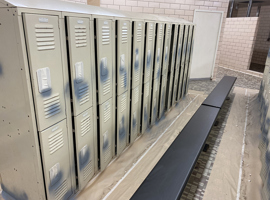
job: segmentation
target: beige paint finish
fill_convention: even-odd
[[[52,125],[66,118],[65,107],[65,87],[63,77],[61,54],[60,36],[59,29],[59,22],[57,16],[38,15],[32,14],[25,14],[23,18],[25,26],[25,32],[28,50],[29,65],[30,67],[32,82],[37,118],[38,127],[39,131],[43,130]]]
[[[163,75],[167,74],[169,59],[170,52],[171,34],[172,24],[168,23],[166,23],[165,30],[165,35],[164,42],[163,46],[164,45],[163,59],[162,68],[161,66],[162,70],[162,75]]]
[[[132,90],[132,98],[131,102],[130,119],[131,117],[130,124],[130,143],[133,143],[138,136],[139,136],[140,128],[140,117],[141,113],[140,104],[141,99],[140,98],[140,86],[138,86]]]

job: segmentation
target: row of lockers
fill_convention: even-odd
[[[26,85],[23,91],[29,95],[25,101],[29,102],[33,114],[31,124],[34,128],[35,145],[38,145],[36,159],[43,163],[38,167],[42,174],[40,178],[44,184],[43,192],[34,192],[25,188],[26,193],[30,196],[42,199],[67,199],[78,190],[82,190],[95,174],[105,169],[115,156],[119,156],[127,146],[133,143],[136,139],[161,118],[164,113],[172,108],[187,92],[193,41],[194,25],[183,20],[147,15],[137,16],[123,12],[112,13],[113,11],[90,6],[74,5],[64,2],[56,2],[63,8],[56,11],[51,8],[50,2],[31,5],[5,1],[7,8],[0,9],[0,18],[5,18],[1,23],[0,29],[1,33],[0,39],[2,42],[19,37],[20,41],[14,53],[23,55]],[[2,65],[4,69],[10,66],[12,58],[4,55],[0,59],[8,65]],[[10,34],[11,29],[9,24],[13,24],[19,32],[19,36]],[[3,183],[11,175],[9,171],[2,173]],[[5,188],[9,191],[11,187],[17,187],[16,183],[10,183],[6,182]],[[7,94],[12,91],[6,87]],[[22,151],[29,151],[25,146]],[[49,4],[51,9],[45,9]],[[19,187],[24,187],[21,183]]]

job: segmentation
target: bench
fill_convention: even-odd
[[[214,124],[223,104],[231,89],[236,79],[235,77],[231,77],[225,76],[219,83],[195,113],[168,149],[131,198],[133,200],[143,200],[141,199],[154,200],[175,200],[180,198],[196,162],[205,144],[205,142]],[[219,100],[215,100],[216,97]]]

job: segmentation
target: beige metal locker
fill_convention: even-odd
[[[117,127],[116,133],[117,144],[116,142],[117,149],[117,155],[120,155],[127,145],[127,143],[129,135],[129,112],[129,107],[128,105],[129,101],[128,92],[126,92],[121,95],[117,97],[117,122],[116,129]]]
[[[184,25],[184,34],[183,43],[181,59],[180,66],[180,76],[179,81],[180,79],[179,83],[180,82],[179,84],[178,99],[182,98],[184,95],[183,91],[184,77],[185,67],[185,63],[187,47],[188,35],[189,27],[188,25]]]
[[[188,76],[189,66],[189,62],[190,52],[192,40],[192,29],[191,25],[188,25],[189,28],[187,44],[185,60],[185,67],[183,81],[183,86],[182,90],[183,94],[182,94],[183,96],[186,95],[186,88]]]
[[[138,135],[140,131],[140,117],[141,109],[139,105],[140,105],[140,86],[138,86],[132,90],[131,110],[130,115],[131,120],[130,121],[130,143],[134,142]]]
[[[143,87],[144,87],[143,92],[143,99],[142,110],[141,123],[142,135],[148,127],[149,125],[150,106],[150,83],[148,82],[146,83],[145,83]]]
[[[27,44],[29,63],[31,74],[33,92],[37,116],[38,131],[43,130],[52,125],[66,118],[64,97],[65,93],[65,87],[63,79],[61,52],[60,40],[59,19],[57,16],[53,16],[33,14],[24,14],[23,17],[25,29],[25,33]]]
[[[83,189],[93,176],[95,171],[94,169],[95,163],[95,154],[94,133],[95,135],[94,128],[94,122],[95,118],[93,115],[93,108],[90,108],[83,112],[79,115],[75,117],[74,116],[75,132],[76,146],[77,170],[78,178],[79,190]]]
[[[131,53],[131,25],[130,21],[126,20],[117,20],[117,59],[116,57],[117,65],[117,95],[121,95],[122,94],[126,91],[128,90],[130,81],[129,71],[131,67],[130,57]]]
[[[154,124],[156,122],[157,118],[158,104],[159,90],[159,86],[160,78],[158,78],[154,80],[153,85],[152,98],[151,113],[151,124]]]
[[[193,52],[194,36],[195,27],[194,25],[190,25],[191,37],[189,52],[188,65],[187,73],[186,78],[186,82],[185,95],[186,95],[188,91],[189,81],[190,73],[190,69],[192,58]]]
[[[167,97],[166,101],[167,101],[166,105],[166,109],[168,110],[171,108],[171,104],[173,88],[173,79],[175,67],[175,61],[177,48],[178,30],[178,24],[174,24],[173,26],[174,26],[172,37],[172,40],[174,40],[170,43],[172,44],[171,48],[170,57],[168,68],[169,72],[168,70],[167,90]]]
[[[90,35],[90,18],[67,17],[67,25],[68,39],[70,71],[70,76],[71,80],[70,80],[72,87],[72,93],[73,115],[76,116],[82,112],[89,108],[93,106],[93,96],[92,91],[94,90],[93,85],[92,65],[91,63],[94,56],[90,54],[92,53],[90,43]]]
[[[72,193],[71,172],[71,168],[69,160],[69,148],[67,129],[67,124],[65,119],[51,127],[39,133],[40,138],[42,158],[46,189],[47,193],[47,197],[49,200],[62,199],[67,199]]]
[[[155,34],[155,23],[153,22],[146,22],[146,29],[145,48],[145,55],[144,72],[144,83],[151,81],[151,77],[152,73],[151,74],[153,67],[154,52]]]
[[[166,23],[165,30],[164,47],[163,52],[163,56],[162,71],[162,75],[163,75],[167,74],[169,59],[170,51],[171,35],[171,31],[172,25],[168,23]]]
[[[167,81],[167,76],[165,75],[160,78],[162,79],[161,82],[162,80],[161,85],[160,96],[160,100],[158,105],[159,107],[158,114],[158,118],[160,119],[164,113],[165,107],[166,97]]]
[[[113,150],[115,147],[114,143],[115,144],[114,136],[113,132],[116,131],[112,129],[113,125],[113,118],[114,118],[113,114],[113,110],[114,108],[112,102],[112,98],[110,98],[110,99],[103,103],[104,104],[99,105],[99,114],[100,112],[99,121],[99,132],[100,152],[100,167],[101,171],[103,171],[109,163],[114,155],[113,154]]]
[[[115,51],[113,43],[114,43],[113,33],[113,24],[112,20],[108,19],[97,18],[95,22],[96,24],[96,42],[97,70],[97,74],[98,80],[97,78],[98,88],[98,103],[101,104],[112,97],[113,93],[112,94],[113,86],[113,52]]]
[[[183,35],[183,28],[185,27],[181,24],[179,27],[178,41],[177,48],[177,54],[175,68],[174,82],[173,91],[172,105],[173,105],[178,101],[177,96],[178,98],[178,89],[179,83],[180,69],[181,53],[182,49]]]

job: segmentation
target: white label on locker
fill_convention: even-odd
[[[40,19],[39,17],[39,22],[44,23],[48,23],[48,18],[41,17]]]
[[[78,20],[77,23],[79,24],[83,24],[83,20]]]
[[[109,23],[106,21],[104,21],[104,24],[107,25]]]
[[[75,75],[76,77],[75,76],[76,83],[80,83],[84,81],[84,71],[83,62],[79,62],[75,63]]]
[[[51,131],[53,132],[56,131],[59,127],[60,126],[58,126],[54,127]]]
[[[141,26],[141,24],[138,25]]]
[[[125,54],[122,54],[120,57],[120,71],[124,71],[125,67]]]
[[[38,81],[39,91],[41,93],[51,90],[51,83],[50,70],[47,66],[46,68],[42,68],[37,70],[37,77]]]
[[[52,167],[49,169],[49,174],[51,185],[55,184],[59,179],[60,177],[60,164],[58,163],[56,164]]]

